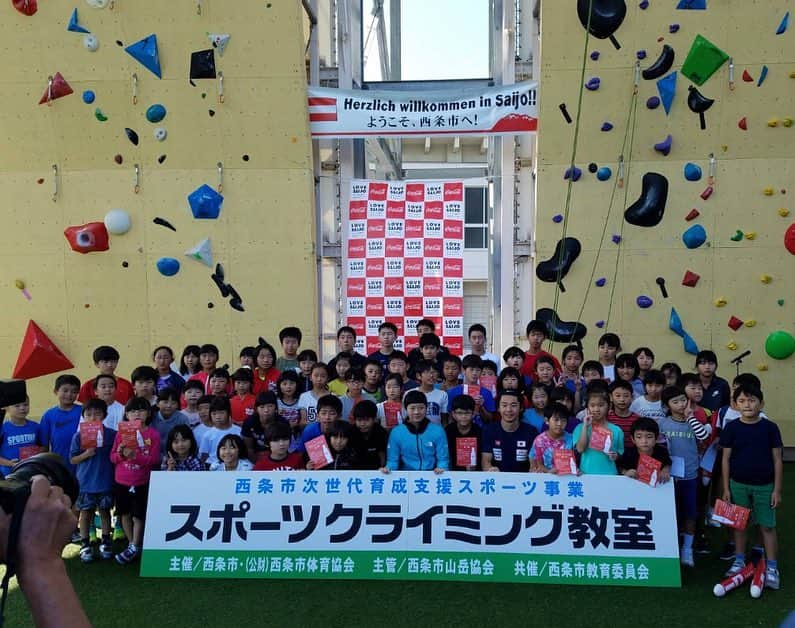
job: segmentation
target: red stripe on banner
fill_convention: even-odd
[[[309,118],[311,122],[320,122],[337,121],[337,113],[310,113]]]
[[[328,97],[308,97],[308,106],[329,105],[336,106],[337,100],[336,98]]]

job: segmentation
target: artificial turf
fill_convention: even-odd
[[[710,529],[713,555],[697,558],[696,569],[684,569],[682,589],[661,589],[615,587],[425,582],[145,579],[138,577],[137,565],[122,567],[110,561],[81,565],[75,544],[65,550],[69,573],[91,621],[95,627],[144,626],[186,627],[227,626],[231,627],[275,625],[330,628],[335,626],[420,627],[514,626],[527,625],[534,628],[584,625],[590,627],[728,627],[777,626],[795,606],[795,569],[795,502],[795,464],[786,464],[783,502],[778,513],[782,590],[766,590],[760,600],[751,599],[747,585],[720,599],[712,596],[713,585],[722,579],[728,563],[716,558],[725,538],[724,530]],[[20,591],[16,587],[10,592],[6,613],[6,626],[30,626],[31,620]]]

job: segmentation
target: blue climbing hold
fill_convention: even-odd
[[[176,275],[180,269],[180,263],[177,259],[168,257],[163,257],[156,262],[157,270],[163,275],[168,277]]]
[[[660,153],[664,156],[668,156],[671,150],[672,146],[672,135],[669,134],[666,139],[654,145],[654,150]]]
[[[658,80],[656,85],[666,113],[666,115],[669,114],[675,96],[677,76],[677,72],[672,72],[671,74]]]
[[[653,304],[653,300],[649,297],[645,295],[641,295],[636,298],[636,303],[640,308],[645,309],[650,308]]]
[[[688,249],[694,249],[699,247],[705,243],[707,238],[706,232],[703,226],[699,224],[692,226],[683,233],[682,238],[683,242]]]
[[[208,185],[204,184],[198,188],[187,197],[194,218],[199,219],[217,219],[220,213],[221,207],[224,199],[222,195]]]
[[[642,49],[641,49],[636,52],[636,56],[638,60],[642,60],[646,58],[647,54],[646,50]]]
[[[688,333],[684,332],[682,337],[683,339],[684,350],[688,353],[692,355],[696,355],[700,352],[697,344],[695,341]]]
[[[603,277],[598,279],[594,282],[597,287],[603,287],[606,283],[606,278]]]
[[[789,23],[790,13],[791,12],[787,11],[782,19],[782,20],[776,31],[776,35],[780,35],[786,32]]]
[[[570,179],[574,182],[578,181],[582,175],[582,170],[576,166],[573,168],[567,168],[564,174],[564,180]]]
[[[85,104],[92,104],[95,100],[96,97],[94,92],[90,90],[85,90],[82,95],[82,99]]]
[[[552,219],[555,224],[559,223],[563,221],[563,215],[559,214],[555,214]]]
[[[646,10],[649,6],[649,1],[647,0],[642,0],[639,4],[639,8],[642,10]]]
[[[585,84],[585,88],[591,91],[595,91],[599,89],[601,82],[598,77],[591,77]]]
[[[648,109],[653,110],[659,107],[661,103],[660,98],[656,96],[651,96],[653,97],[648,98],[646,102],[646,106]]]
[[[680,0],[676,8],[680,10],[706,10],[706,0]]]
[[[595,326],[598,328],[604,328],[605,324],[605,321],[603,320],[598,320],[600,321],[596,321]]]
[[[673,34],[677,33],[680,29],[680,25],[675,23],[669,25],[669,34]]]
[[[159,78],[162,78],[156,34],[152,34],[136,42],[125,48],[124,50]]]
[[[599,59],[600,55],[599,51],[592,51],[590,55],[591,60],[596,61]]]
[[[617,234],[613,234],[611,238],[611,239],[614,244],[620,244],[621,240],[622,242],[622,238],[621,236]]]
[[[608,132],[614,128],[613,124],[607,121],[602,124],[601,129],[602,132]]]
[[[596,174],[596,176],[599,181],[606,181],[610,179],[612,175],[612,172],[610,168],[606,166],[602,166],[604,167],[599,168]]]
[[[146,118],[149,122],[154,123],[158,123],[163,120],[166,116],[166,108],[161,104],[154,104],[147,109],[146,114]]]
[[[684,176],[686,180],[692,182],[699,181],[702,177],[702,171],[701,167],[694,163],[688,162],[684,167]]]
[[[768,74],[769,69],[767,65],[763,65],[760,74],[759,78],[757,82],[757,87],[761,86],[762,84],[765,80]]]
[[[69,21],[67,26],[67,30],[72,32],[89,34],[91,32],[79,24],[78,17],[78,11],[76,7],[72,13]]]

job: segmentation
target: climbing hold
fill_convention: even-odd
[[[701,130],[706,130],[706,122],[704,114],[713,105],[715,101],[704,96],[692,85],[688,87],[689,93],[687,102],[689,108],[693,113],[697,113],[699,116]]]
[[[205,183],[188,196],[188,201],[194,218],[199,219],[217,219],[219,215],[224,200],[222,195]]]
[[[756,232],[752,232],[746,232],[744,235],[746,240],[754,240],[756,236]]]
[[[750,328],[755,326],[756,324],[756,320],[752,319],[750,319],[745,321],[745,326]]]
[[[67,227],[63,232],[73,251],[83,254],[108,250],[108,232],[103,222],[93,222],[85,224]]]
[[[208,37],[213,47],[217,49],[220,56],[222,56],[228,43],[230,39],[230,34],[208,33]]]
[[[590,91],[595,91],[599,89],[601,82],[598,77],[591,77],[585,84],[585,88]]]
[[[244,154],[242,157],[242,159],[244,162],[248,162],[250,159],[249,155],[248,154]]]
[[[216,79],[216,69],[213,49],[192,52],[191,54],[189,78],[192,80],[203,79]]]
[[[713,303],[714,303],[715,307],[724,307],[728,302],[726,298],[724,297],[719,297],[715,299]]]
[[[639,199],[625,211],[624,217],[627,222],[633,225],[643,227],[653,227],[660,223],[663,217],[667,200],[668,190],[668,179],[659,173],[649,172],[643,175],[642,184],[642,189]]]
[[[20,349],[13,373],[13,378],[26,380],[73,368],[73,364],[33,320],[29,321]]]
[[[697,85],[702,86],[712,74],[726,62],[729,58],[727,54],[708,40],[699,34],[695,38],[689,52],[681,69],[682,74],[686,76]]]
[[[562,103],[558,106],[565,120],[568,124],[572,124],[572,119],[567,109],[567,107],[566,103]]]
[[[747,130],[747,118],[743,116],[738,123],[738,127],[742,130]]]
[[[700,197],[704,200],[705,200],[709,199],[712,195],[714,191],[714,187],[710,185],[701,193]]]
[[[603,287],[606,283],[606,278],[603,277],[598,279],[594,282],[597,287]]]
[[[563,221],[563,217],[561,214],[557,214],[552,217],[553,222],[557,224]]]
[[[167,136],[167,130],[162,127],[158,127],[153,130],[153,135],[156,141],[161,142],[165,140]]]
[[[789,22],[790,13],[791,12],[787,11],[781,21],[777,29],[775,35],[779,35],[783,34],[787,30]]]
[[[14,283],[15,287],[21,291],[23,295],[28,301],[33,300],[29,292],[26,287],[25,282],[17,278]]]
[[[166,108],[161,104],[154,104],[149,107],[146,112],[146,118],[148,122],[154,123],[158,123],[163,120],[166,116]]]
[[[786,208],[779,208],[778,213],[778,215],[782,217],[786,217],[789,215],[790,211]]]
[[[127,137],[132,144],[137,146],[139,143],[139,137],[137,133],[133,129],[129,128],[125,128],[125,133]]]
[[[726,348],[731,351],[736,351],[738,347],[737,343],[734,341],[732,341],[726,344]]]
[[[684,168],[684,176],[687,181],[695,182],[700,180],[702,176],[702,171],[701,167],[694,163],[688,162]]]
[[[156,263],[157,270],[163,275],[168,277],[173,276],[179,272],[180,268],[180,264],[178,260],[174,258],[164,257],[159,259]]]
[[[37,11],[37,0],[12,0],[12,3],[15,9],[21,13],[26,16],[30,16],[34,15]]]
[[[212,257],[211,242],[209,238],[206,238],[197,244],[192,248],[185,252],[185,255],[212,268],[213,264]]]
[[[95,100],[96,97],[94,92],[90,90],[85,90],[82,95],[82,99],[85,104],[92,104]]]
[[[761,372],[765,372],[768,371],[768,365],[765,363],[758,363],[757,365],[757,369]]]
[[[785,233],[784,243],[786,248],[791,254],[795,255],[795,222],[788,227]]]
[[[90,52],[95,52],[99,47],[99,42],[96,36],[92,34],[85,34],[82,41],[84,48]]]
[[[581,178],[582,174],[582,170],[576,166],[572,169],[571,167],[566,169],[564,173],[564,180],[571,178],[573,182],[577,181]]]
[[[587,329],[582,323],[578,322],[561,321],[555,311],[550,308],[541,308],[536,311],[535,319],[545,324],[548,331],[548,339],[554,342],[560,342],[575,343],[583,338],[587,333]]]
[[[613,129],[613,124],[607,121],[602,124],[601,129],[602,132],[608,132]]]
[[[599,168],[596,174],[598,181],[606,181],[610,179],[612,175],[612,172],[610,168],[606,166],[602,166],[604,167]]]
[[[167,220],[161,217],[155,217],[152,222],[157,225],[162,226],[175,232],[177,231],[173,224]]]
[[[208,309],[212,309],[214,308],[214,304],[212,302],[208,302],[207,305]]]
[[[647,54],[646,50],[642,49],[641,49],[636,52],[636,57],[638,60],[642,60],[646,58]]]
[[[649,1],[647,0],[641,0],[641,1],[638,6],[641,10],[645,10],[647,9],[649,5]]]
[[[164,153],[157,158],[157,160],[159,164],[163,164],[165,161],[167,157]]]
[[[621,240],[622,242],[622,238],[621,236],[617,234],[613,234],[611,238],[611,239],[614,244],[620,244]]]
[[[766,187],[765,189],[764,187],[763,194],[766,196],[771,196],[775,194],[774,188],[770,187]]]
[[[681,337],[683,341],[684,349],[686,352],[694,355],[698,353],[698,349],[697,345],[691,336],[684,330],[680,317],[674,308],[672,308],[669,318],[669,329]]]
[[[595,326],[598,328],[604,328],[605,324],[605,321],[603,320],[598,320],[600,321],[596,321]]]
[[[673,34],[677,33],[680,29],[680,25],[675,23],[669,25],[669,34]]]
[[[777,118],[772,118],[767,121],[767,126],[773,128],[777,127],[779,122]]]
[[[43,104],[51,102],[55,100],[73,93],[72,89],[60,72],[56,72],[53,76],[48,79],[48,85],[45,89],[41,98],[38,104]]]
[[[577,259],[581,251],[581,245],[578,239],[571,237],[565,237],[558,241],[553,255],[548,259],[537,264],[536,269],[536,275],[541,281],[554,283],[557,282],[562,292],[565,290],[561,280],[566,276],[575,260]]]
[[[624,20],[627,10],[625,0],[577,0],[577,7],[578,17],[583,27],[588,29],[589,33],[598,39],[609,39],[617,51],[622,48],[614,35]]]
[[[669,134],[666,139],[654,145],[654,150],[660,153],[664,156],[668,156],[671,150],[672,146],[672,135]]]
[[[159,78],[162,78],[156,34],[152,34],[125,48],[125,51]]]
[[[646,103],[646,107],[651,110],[658,108],[661,103],[660,98],[656,96],[652,96],[647,99]]]
[[[129,264],[126,260],[122,262],[122,267],[124,268],[128,268],[129,266]]]
[[[597,61],[599,59],[600,55],[599,51],[592,51],[590,55],[590,59],[593,61]]]
[[[691,221],[698,217],[701,213],[696,209],[694,208],[690,210],[690,212],[686,215],[685,220],[687,221]]]
[[[687,269],[682,280],[682,285],[688,287],[695,287],[700,279],[700,275]]]
[[[214,117],[215,113],[216,113],[213,109],[209,109],[208,112],[210,117]]]
[[[727,324],[732,330],[736,331],[740,329],[743,325],[744,321],[734,316],[731,316]]]
[[[759,78],[757,82],[757,87],[760,87],[765,80],[768,74],[769,69],[767,65],[763,65],[760,74]]]
[[[766,274],[762,274],[760,277],[760,281],[764,284],[769,284],[771,283],[773,278],[770,275]]]
[[[663,106],[667,115],[669,114],[673,102],[676,90],[677,72],[673,72],[665,77],[658,80],[656,84]]]
[[[688,249],[694,249],[699,247],[705,243],[707,238],[706,232],[703,226],[698,224],[692,226],[683,233],[682,238],[683,242]]]
[[[595,174],[596,173],[598,169],[598,165],[596,163],[592,162],[588,164],[588,171],[593,174]]]
[[[110,2],[110,0],[86,0],[86,3],[93,8],[102,9],[106,7]]]
[[[659,287],[663,298],[668,298],[668,295],[669,296],[667,292],[665,279],[662,277],[656,277],[655,282]]]
[[[749,70],[744,70],[742,76],[742,80],[745,82],[754,82],[754,80],[752,76],[748,71]]]
[[[636,303],[640,309],[647,309],[653,305],[653,300],[649,297],[645,295],[641,295],[636,298]]]
[[[109,233],[115,235],[122,235],[128,232],[131,227],[131,220],[129,214],[125,211],[121,209],[113,209],[106,214],[103,221],[106,228]]]
[[[94,114],[95,118],[99,121],[102,122],[106,122],[109,118],[104,114],[100,108],[96,108]]]
[[[793,126],[793,118],[788,116],[784,118],[782,122],[782,126],[789,128]]]
[[[791,356],[795,351],[795,337],[788,332],[782,330],[778,330],[769,334],[765,342],[765,351],[770,357],[778,360],[782,360]]]
[[[680,10],[706,10],[706,0],[680,0],[676,8]]]
[[[79,24],[78,15],[78,9],[75,7],[71,15],[67,26],[67,30],[71,32],[82,33],[88,34],[90,31]]]
[[[674,62],[675,56],[675,51],[670,45],[665,44],[661,52],[656,61],[642,72],[642,75],[645,80],[653,80],[662,76],[670,70]]]
[[[123,156],[120,154],[116,154],[114,157],[114,161],[119,165],[121,165],[123,162]]]
[[[744,235],[742,231],[740,230],[736,230],[735,234],[729,238],[733,241],[738,242],[742,240]]]

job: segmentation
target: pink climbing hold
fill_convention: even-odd
[[[687,221],[691,221],[700,216],[700,212],[696,209],[694,208],[690,210],[690,212],[686,215],[685,220]]]
[[[791,254],[795,255],[795,223],[790,225],[785,233],[784,241],[785,247]]]
[[[742,130],[747,130],[747,119],[748,118],[744,117],[740,119],[738,123],[738,127]]]
[[[701,194],[700,197],[704,200],[706,200],[710,198],[714,191],[714,189],[712,186],[708,186]]]

